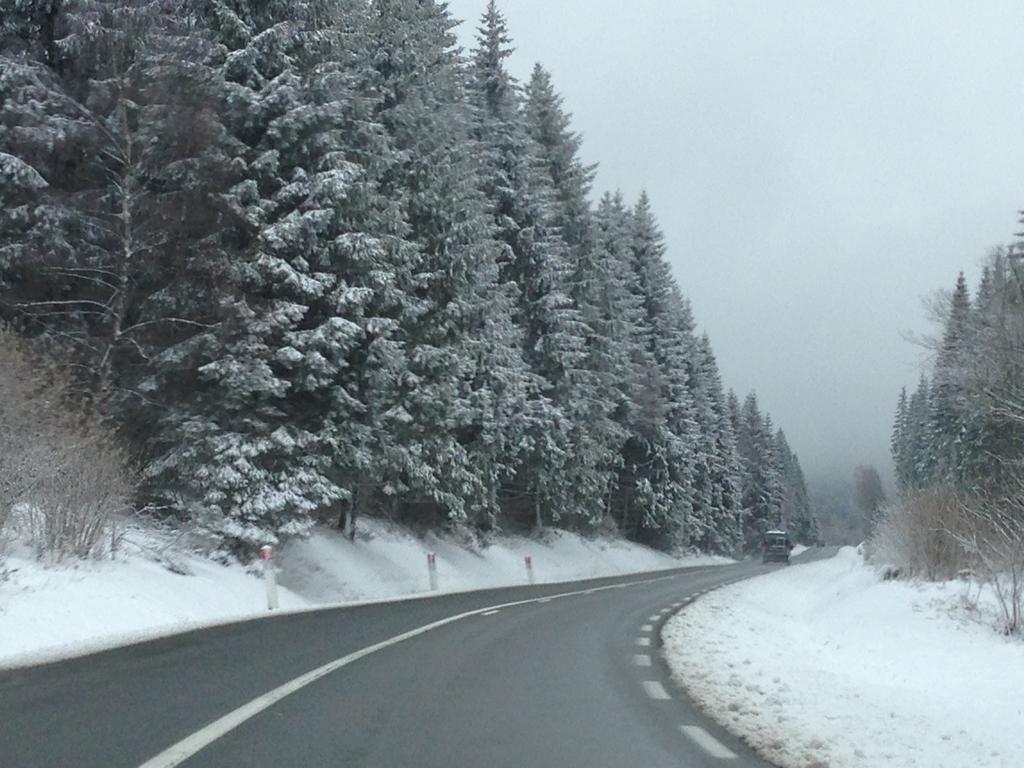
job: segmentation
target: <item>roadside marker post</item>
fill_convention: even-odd
[[[533,568],[532,555],[526,555],[524,559],[527,573],[528,583],[531,585],[535,584],[535,577]]]
[[[436,554],[433,552],[428,552],[427,557],[430,591],[437,591],[439,587],[436,562]]]
[[[268,610],[276,610],[279,606],[276,579],[276,575],[272,559],[272,547],[269,545],[263,545],[260,550],[260,557],[262,561],[263,574],[266,591]]]

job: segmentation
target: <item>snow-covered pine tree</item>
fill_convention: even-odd
[[[413,0],[382,0],[371,5],[369,31],[376,50],[370,87],[379,95],[377,117],[386,129],[396,152],[381,189],[401,202],[409,238],[421,251],[410,292],[416,300],[401,317],[407,367],[401,391],[389,412],[397,438],[386,468],[389,479],[386,490],[398,498],[407,512],[494,524],[500,485],[514,474],[518,446],[522,441],[529,378],[522,360],[520,335],[512,320],[516,300],[511,286],[501,281],[498,263],[503,251],[495,242],[485,200],[477,184],[478,165],[472,139],[473,117],[451,17],[442,3]]]
[[[738,449],[744,465],[744,483],[742,496],[744,511],[743,527],[745,548],[749,551],[756,551],[760,546],[763,532],[779,525],[782,499],[782,487],[777,459],[773,446],[773,433],[769,418],[762,414],[755,393],[750,393],[745,399],[740,412],[740,421],[738,437]]]
[[[562,97],[555,91],[550,75],[540,64],[536,64],[526,89],[525,107],[527,130],[539,149],[541,159],[546,167],[556,193],[555,218],[554,222],[566,243],[573,249],[587,248],[592,236],[591,212],[588,196],[597,167],[585,164],[580,157],[581,137],[571,129],[571,115],[564,110]]]
[[[570,129],[570,119],[546,72],[538,64],[526,89],[525,112],[526,129],[534,147],[535,170],[553,194],[546,196],[547,219],[566,246],[561,251],[565,265],[558,276],[570,303],[568,308],[561,299],[552,306],[573,309],[557,346],[575,350],[582,339],[583,359],[569,358],[557,375],[556,393],[565,410],[567,439],[572,458],[569,464],[573,494],[570,512],[578,522],[592,525],[611,513],[608,495],[613,491],[626,435],[622,423],[629,408],[623,401],[627,386],[637,378],[628,371],[632,364],[627,350],[633,332],[611,335],[619,313],[631,311],[617,303],[630,301],[620,280],[629,278],[628,264],[601,251],[595,243],[594,223],[587,198],[594,171],[579,158],[580,138]],[[615,241],[624,247],[626,212],[622,206]],[[615,521],[622,526],[625,519],[615,514]]]
[[[696,344],[691,309],[681,294],[665,256],[666,249],[646,193],[642,193],[631,215],[628,252],[641,312],[635,323],[640,350],[633,358],[642,365],[649,360],[657,369],[660,386],[656,400],[663,419],[658,433],[646,438],[648,472],[655,469],[650,475],[640,471],[638,485],[649,489],[649,496],[642,501],[648,510],[648,527],[657,529],[657,538],[664,545],[687,544],[696,531],[690,528],[696,522],[699,529],[706,529],[710,512],[710,483],[707,474],[700,478],[705,483],[697,488],[699,432],[695,418],[694,387]],[[696,521],[690,520],[697,509],[701,514]]]
[[[898,398],[890,440],[890,450],[893,461],[897,482],[902,486],[906,486],[909,480],[908,441],[910,433],[908,419],[908,400],[906,388],[902,387]]]
[[[728,553],[736,551],[741,543],[740,517],[741,511],[740,499],[741,477],[740,459],[736,451],[736,439],[729,416],[729,409],[717,364],[708,335],[704,334],[698,342],[696,361],[697,373],[690,378],[694,386],[695,416],[700,432],[700,445],[696,453],[704,459],[697,464],[697,471],[707,473],[709,504],[707,526],[693,537],[692,543],[705,551]]]
[[[38,221],[5,253],[3,291],[23,330],[45,336],[89,374],[83,378],[105,397],[109,408],[158,475],[169,444],[187,444],[193,432],[168,433],[169,422],[185,423],[194,410],[182,406],[205,395],[196,385],[196,369],[215,349],[231,263],[225,248],[238,224],[228,191],[238,180],[234,141],[223,128],[223,87],[217,50],[198,25],[180,17],[176,4],[159,0],[78,0],[48,7],[47,24],[25,27],[48,36],[36,46],[47,55],[3,72],[20,78],[5,105],[3,123],[14,118],[19,149],[49,177],[43,195],[28,208]],[[184,518],[193,512],[178,493],[177,480],[191,476],[189,467],[161,484],[161,493],[151,498]]]
[[[791,449],[782,429],[778,429],[774,436],[774,446],[777,462],[781,470],[782,492],[781,518],[783,527],[789,532],[793,540],[806,544],[814,544],[818,538],[817,522],[812,512],[808,496],[804,475],[797,456]]]
[[[511,50],[505,19],[491,0],[481,20],[477,46],[472,56],[470,91],[474,109],[474,135],[480,151],[479,180],[493,219],[495,237],[507,254],[500,263],[503,282],[515,285],[515,321],[522,330],[523,355],[531,374],[529,402],[525,411],[526,435],[519,448],[518,470],[507,491],[504,510],[517,519],[531,519],[536,527],[565,516],[578,517],[587,509],[586,499],[578,498],[571,424],[587,417],[576,413],[585,400],[582,389],[587,377],[581,366],[588,331],[566,291],[567,247],[552,223],[555,192],[536,145],[527,132],[518,87],[503,65]]]
[[[601,467],[609,479],[607,510],[627,537],[637,539],[655,535],[668,513],[660,490],[666,476],[665,452],[657,453],[664,443],[664,406],[661,373],[648,348],[642,298],[631,252],[632,220],[620,194],[604,194],[593,217],[593,231],[589,242],[576,247],[577,260],[574,278],[574,297],[591,331],[587,364],[594,377],[599,401],[605,404],[606,417],[603,443],[612,460]]]
[[[387,389],[395,374],[386,364],[368,375],[366,361],[384,356],[379,347],[388,345],[401,292],[399,287],[400,219],[375,191],[377,132],[355,92],[353,33],[334,2],[295,7],[286,3],[212,3],[204,6],[205,19],[228,51],[224,65],[225,117],[242,177],[224,197],[240,223],[233,229],[220,231],[221,241],[228,254],[219,303],[223,318],[210,344],[173,354],[166,364],[194,372],[188,395],[166,418],[164,452],[150,469],[151,484],[175,507],[200,520],[236,554],[251,555],[258,544],[307,531],[317,515],[353,500],[353,492],[374,479],[365,472],[385,450],[373,437],[372,386]]]
[[[962,420],[962,432],[959,446],[960,482],[972,491],[1000,492],[1011,486],[1024,451],[1021,447],[1021,420],[1014,418],[1015,404],[1021,402],[1020,384],[1024,358],[1024,314],[1021,309],[1024,293],[1021,289],[1019,258],[1012,249],[999,249],[991,255],[985,265],[970,311],[960,355],[960,401]]]
[[[908,435],[906,439],[909,462],[908,480],[911,488],[923,488],[932,482],[934,476],[932,458],[930,450],[931,400],[931,387],[926,377],[922,374],[917,387],[908,402]]]
[[[960,273],[951,297],[943,335],[937,357],[932,382],[929,444],[930,462],[937,480],[957,481],[961,479],[961,447],[965,425],[963,383],[966,375],[965,356],[971,307],[968,289],[964,275]]]
[[[80,366],[81,381],[117,401],[135,385],[124,369],[143,365],[151,339],[189,322],[169,307],[144,314],[142,305],[167,292],[168,276],[179,272],[181,263],[168,267],[179,242],[209,221],[209,214],[192,223],[182,209],[218,183],[222,164],[215,120],[210,126],[201,108],[209,106],[210,45],[174,15],[166,0],[79,0],[62,4],[21,3],[4,15],[6,38],[0,75],[0,133],[6,153],[17,158],[40,182],[29,196],[3,206],[5,315],[30,334],[45,336]]]

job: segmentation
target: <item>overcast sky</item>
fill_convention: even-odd
[[[849,476],[856,463],[873,463],[888,472],[888,437],[898,390],[915,383],[926,353],[903,340],[902,332],[929,330],[921,298],[952,284],[962,268],[973,285],[987,250],[1012,238],[1024,200],[1024,4],[1018,0],[882,2],[671,0],[500,0],[517,50],[509,66],[524,81],[536,60],[546,66],[584,138],[583,159],[601,164],[594,193],[619,187],[631,199],[646,187],[666,236],[675,274],[711,338],[726,384],[742,394],[752,389],[785,432],[811,479],[834,470]],[[450,9],[463,20],[463,44],[471,45],[485,0],[452,0]]]

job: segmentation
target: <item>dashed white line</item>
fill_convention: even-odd
[[[649,617],[648,621],[653,622],[660,620],[661,615],[660,611],[659,613],[653,615]]]
[[[334,672],[382,650],[437,629],[483,613],[487,611],[549,601],[555,598],[583,595],[581,590],[567,592],[545,598],[534,598],[504,603],[496,606],[484,607],[449,616],[404,632],[336,659],[295,678],[261,695],[194,732],[143,763],[139,768],[172,768],[179,765],[227,733],[233,730],[281,700]],[[594,588],[590,591],[601,591],[629,586],[654,583],[675,578],[675,574],[636,581]],[[643,638],[645,644],[650,645],[649,638]]]
[[[647,637],[638,637],[636,640],[636,645],[644,647],[647,647],[651,645],[651,639]]]
[[[672,604],[673,609],[674,608],[678,608],[682,606],[682,602],[676,602]]]
[[[652,663],[650,655],[644,654],[636,654],[633,658],[634,665],[640,667],[650,667]]]
[[[642,632],[649,633],[653,631],[653,625],[651,624],[642,624],[640,630]]]
[[[668,700],[671,698],[660,682],[648,680],[643,680],[642,684],[647,694],[651,699],[658,700]]]
[[[737,755],[699,726],[685,725],[678,726],[683,733],[713,757],[721,759],[736,759]]]

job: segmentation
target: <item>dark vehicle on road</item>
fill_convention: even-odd
[[[762,563],[775,562],[783,562],[788,565],[790,562],[790,555],[793,545],[785,531],[777,530],[771,530],[765,532],[763,540],[762,551]]]

